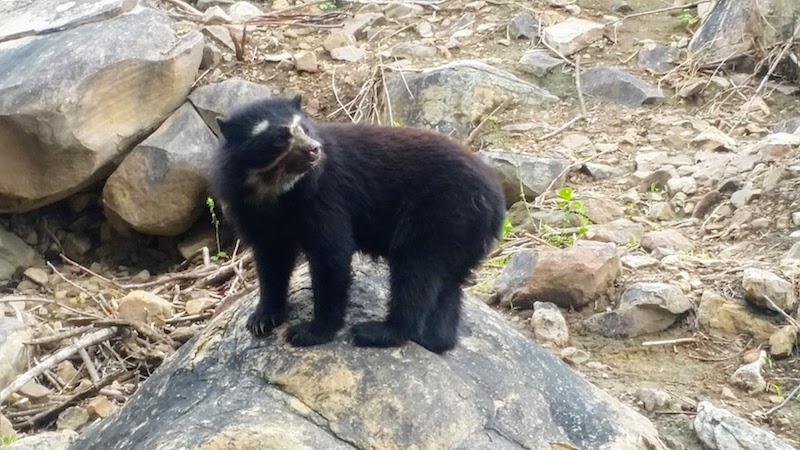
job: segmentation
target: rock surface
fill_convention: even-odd
[[[234,109],[242,105],[271,95],[270,89],[263,85],[238,78],[231,78],[220,82],[212,83],[199,87],[187,97],[208,126],[217,135],[221,134],[216,121],[217,117],[226,116]]]
[[[607,337],[634,337],[663,330],[672,325],[679,316],[692,308],[692,303],[678,287],[667,283],[653,282],[639,282],[631,285],[623,292],[616,310],[593,315],[585,322],[588,329]]]
[[[477,61],[461,60],[417,72],[387,75],[385,84],[387,92],[391,96],[393,117],[403,125],[427,126],[460,139],[467,137],[472,127],[505,101],[509,100],[509,106],[540,107],[559,99],[539,87],[524,81],[509,73]],[[388,123],[388,111],[386,117]]]
[[[775,310],[770,304],[768,300],[772,301],[777,307],[790,314],[796,309],[796,299],[793,285],[772,272],[754,268],[748,268],[744,270],[742,278],[742,286],[745,292],[745,299],[760,306]]]
[[[553,189],[562,187],[565,176],[561,174],[569,164],[568,160],[553,158],[545,158],[523,153],[515,153],[498,150],[482,150],[477,153],[493,168],[503,189],[507,205],[509,207],[520,199],[520,193],[521,187],[528,201],[532,200],[544,192],[554,180]]]
[[[31,338],[26,326],[17,320],[9,317],[0,317],[0,391],[17,377],[25,368],[28,361],[28,355],[26,346],[24,342]]]
[[[203,36],[194,30],[180,37],[171,29],[172,20],[165,14],[151,9],[143,8],[103,22],[88,24],[61,32],[0,43],[0,105],[0,159],[11,162],[0,165],[0,212],[24,212],[64,198],[107,174],[118,157],[180,105],[189,91],[202,58]]]
[[[291,348],[280,338],[253,339],[244,324],[256,300],[252,295],[212,320],[207,329],[181,348],[176,356],[159,368],[115,415],[86,429],[72,446],[71,450],[99,450],[113,447],[155,450],[186,448],[271,448],[314,449],[420,448],[489,449],[551,448],[552,443],[585,449],[645,450],[657,433],[651,423],[628,407],[589,384],[558,359],[509,326],[503,318],[473,298],[465,303],[461,345],[443,357],[430,353],[413,343],[398,349],[360,349],[353,347],[349,333],[343,332],[331,343],[315,348]],[[381,317],[386,311],[375,306],[375,300],[388,297],[386,268],[357,257],[348,323]],[[307,316],[310,309],[309,281],[305,264],[295,275],[292,292],[295,315]]]
[[[516,307],[531,308],[534,302],[539,301],[551,302],[564,308],[585,306],[602,294],[617,277],[621,269],[620,261],[614,244],[580,240],[571,247],[564,249],[555,249],[549,248],[536,252],[532,250],[521,250],[513,255],[503,272],[495,281],[496,294],[502,305],[512,305]]]
[[[663,93],[657,88],[650,85],[644,81],[624,70],[619,68],[598,67],[587,70],[581,76],[584,91],[589,95],[626,105],[635,106],[651,104],[663,98]]]
[[[604,31],[604,26],[595,22],[571,17],[557,24],[544,28],[542,32],[543,39],[558,52],[564,56],[568,56],[585,48],[603,37]]]
[[[103,191],[103,205],[107,216],[111,222],[144,234],[167,236],[175,236],[187,231],[206,208],[205,195],[208,185],[208,175],[213,151],[217,143],[217,139],[191,104],[187,101],[154,132],[132,150],[106,182]]]
[[[173,313],[173,307],[170,302],[148,291],[134,290],[119,300],[119,307],[118,311],[120,318],[139,321],[146,324],[153,323],[163,324],[165,320],[171,318]]]
[[[547,302],[535,302],[533,306],[534,312],[531,318],[531,325],[533,329],[534,335],[538,342],[547,343],[551,343],[557,346],[563,346],[567,344],[569,340],[569,330],[564,316],[555,304]]]
[[[41,262],[39,257],[33,248],[32,248],[16,235],[6,230],[0,226],[0,281],[9,280],[18,270],[22,270]]]
[[[88,23],[97,22],[123,13],[132,9],[138,3],[134,0],[75,0],[67,2],[60,0],[5,0],[0,8],[0,42],[35,35],[49,33],[72,28]]]
[[[78,435],[75,431],[69,430],[63,430],[59,431],[46,431],[33,435],[25,437],[4,448],[4,450],[67,450],[72,442],[76,439]]]
[[[793,450],[793,447],[769,431],[757,427],[724,409],[716,407],[708,401],[700,401],[697,406],[697,413],[694,420],[694,428],[699,438],[710,450]]]
[[[731,300],[711,291],[703,291],[697,314],[698,321],[706,330],[719,331],[730,334],[736,334],[743,333],[765,341],[769,339],[772,334],[778,331],[779,327],[766,318],[755,314],[744,301]]]

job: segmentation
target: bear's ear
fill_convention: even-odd
[[[232,128],[229,122],[222,117],[220,116],[216,118],[217,127],[218,126],[222,135],[226,137],[230,137],[231,136]]]
[[[299,109],[301,108],[302,100],[302,95],[300,94],[298,94],[294,96],[292,100],[293,105]]]

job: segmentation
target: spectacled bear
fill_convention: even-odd
[[[294,346],[312,346],[330,341],[343,326],[350,282],[350,261],[356,251],[387,260],[390,271],[390,302],[387,320],[358,323],[351,328],[356,347],[395,347],[411,340],[438,354],[456,346],[462,298],[461,285],[489,251],[500,234],[505,210],[503,193],[491,168],[457,141],[428,129],[313,122],[301,108],[301,96],[290,98],[271,97],[252,102],[217,120],[222,138],[213,163],[212,193],[221,201],[241,240],[252,248],[261,291],[259,304],[248,320],[247,329],[256,336],[268,334],[286,319],[288,282],[300,250],[306,255],[310,267],[314,304],[313,320],[288,327],[285,338]]]

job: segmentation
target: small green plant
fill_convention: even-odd
[[[782,398],[783,398],[782,389],[777,383],[771,382],[767,385],[767,390],[771,392],[773,392],[778,396]]]
[[[649,191],[654,193],[658,193],[661,190],[659,185],[657,182],[653,182],[649,187]]]
[[[502,225],[502,236],[504,237],[508,235],[513,229],[513,227],[508,217],[505,217],[505,218]]]
[[[322,11],[330,11],[334,10],[338,8],[338,3],[334,0],[330,1],[325,1],[319,4],[319,9]]]
[[[211,216],[211,223],[214,225],[215,229],[216,249],[217,251],[215,255],[211,256],[211,260],[216,261],[223,258],[227,258],[227,254],[221,250],[219,230],[219,221],[216,215],[215,210],[215,203],[213,198],[209,196],[206,200],[207,205]]]
[[[689,11],[685,9],[681,14],[676,17],[677,26],[684,29],[691,30],[695,28],[695,26],[699,24],[700,18],[696,16]]]
[[[0,435],[0,449],[3,449],[15,442],[17,439],[17,437],[13,435]]]
[[[558,208],[561,209],[567,213],[568,219],[570,215],[574,215],[578,217],[580,227],[578,234],[582,235],[589,231],[585,228],[591,224],[591,220],[588,218],[585,203],[579,200],[573,199],[574,190],[569,187],[562,187],[557,194],[560,199],[557,203]]]

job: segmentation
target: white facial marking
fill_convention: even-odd
[[[295,115],[292,117],[292,121],[290,123],[290,129],[294,130],[299,124],[301,120],[302,119],[300,115]]]
[[[251,136],[255,136],[266,131],[269,127],[269,121],[267,120],[262,120],[254,125],[251,131]]]

